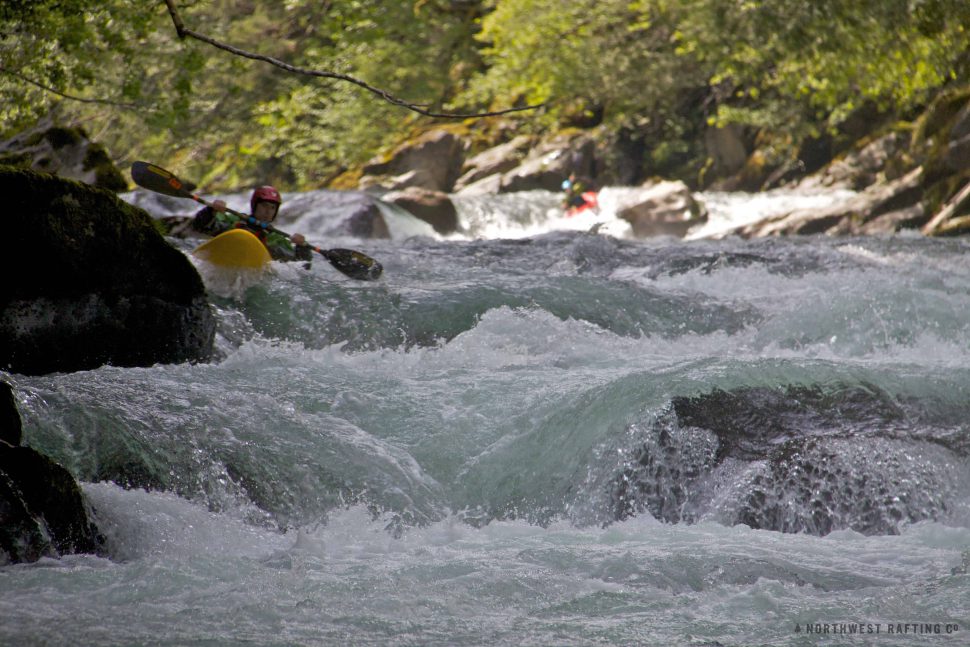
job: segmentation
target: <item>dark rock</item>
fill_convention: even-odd
[[[4,220],[10,251],[0,262],[3,275],[17,279],[6,281],[0,295],[0,366],[12,372],[31,374],[91,369],[109,363],[124,366],[148,366],[153,364],[209,360],[212,352],[215,323],[201,279],[190,262],[158,233],[147,213],[118,199],[111,192],[45,174],[0,167],[0,189],[7,198]]]
[[[944,158],[945,163],[950,170],[960,172],[964,171],[970,167],[970,135],[966,135],[961,138],[953,140],[947,145],[947,149]]]
[[[7,382],[0,382],[0,442],[5,442],[13,446],[18,446],[22,441],[22,422],[17,407],[12,387]]]
[[[749,388],[729,392],[718,389],[706,394],[689,398],[679,397],[673,399],[672,404],[681,426],[698,427],[714,432],[719,440],[718,459],[729,457],[750,460],[765,459],[774,447],[811,429],[819,433],[859,426],[877,426],[887,427],[905,420],[904,414],[889,395],[875,389],[856,387],[825,391],[818,387],[791,386],[785,389]]]
[[[743,488],[745,493],[732,521],[755,528],[794,533],[802,532],[822,536],[836,530],[851,529],[866,535],[898,535],[903,524],[927,520],[939,520],[945,512],[952,494],[950,480],[955,475],[948,467],[952,460],[941,448],[925,443],[911,443],[894,439],[874,438],[867,443],[865,451],[860,451],[857,440],[842,435],[829,438],[800,438],[788,442],[770,453],[766,469],[755,475]]]
[[[386,239],[391,237],[382,213],[376,204],[370,203],[357,210],[344,221],[341,230],[327,232],[331,235],[338,232],[361,238],[377,238]]]
[[[101,553],[104,547],[104,539],[89,518],[81,491],[72,476],[62,467],[30,448],[0,444],[0,562],[32,562],[44,557],[55,557],[75,553]]]
[[[897,534],[905,524],[925,520],[944,521],[964,504],[967,446],[951,433],[952,419],[935,419],[934,409],[923,402],[909,403],[870,385],[820,387],[749,388],[673,398],[670,409],[653,422],[635,449],[621,452],[627,458],[611,481],[609,504],[614,519],[624,519],[644,511],[665,522],[693,522],[704,519],[783,532],[803,532],[822,535],[844,528],[867,534]]]
[[[595,163],[597,174],[594,179],[599,186],[630,186],[640,183],[644,177],[644,161],[648,155],[648,147],[643,134],[631,128],[621,128],[616,133],[596,142]]]

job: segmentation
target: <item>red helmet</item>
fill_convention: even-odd
[[[275,203],[278,207],[281,203],[281,197],[279,192],[274,187],[266,185],[267,186],[261,186],[255,189],[251,198],[251,210],[255,210],[257,202],[268,202]]]

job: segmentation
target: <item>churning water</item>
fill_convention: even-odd
[[[970,621],[970,244],[911,236],[878,239],[636,240],[586,233],[586,224],[558,217],[555,195],[538,193],[461,204],[466,233],[442,241],[423,225],[389,212],[393,240],[326,240],[324,246],[357,248],[383,262],[386,276],[376,283],[353,282],[320,260],[310,270],[276,263],[270,275],[248,281],[203,271],[219,319],[218,358],[210,364],[117,368],[35,377],[7,375],[19,398],[26,443],[55,459],[78,477],[107,543],[107,557],[76,556],[0,568],[0,645],[716,645],[967,644]],[[320,210],[304,195],[286,228],[321,243]],[[719,218],[751,219],[742,196],[711,196]]]

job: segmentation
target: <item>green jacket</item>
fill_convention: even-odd
[[[195,216],[192,223],[193,229],[214,236],[234,228],[243,228],[257,236],[266,247],[273,259],[287,262],[294,261],[312,262],[312,255],[311,248],[306,245],[296,247],[288,237],[277,232],[249,225],[237,217],[227,212],[220,212],[204,206]]]

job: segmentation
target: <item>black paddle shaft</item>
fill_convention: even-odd
[[[211,208],[212,204],[189,190],[189,186],[169,171],[148,162],[137,161],[132,164],[131,175],[136,184],[149,190],[169,196],[191,199]],[[381,276],[383,269],[378,261],[358,251],[340,248],[325,250],[313,245],[308,246],[327,259],[335,269],[352,278],[360,280],[376,280]],[[291,238],[291,235],[251,216],[226,207],[226,211],[251,227],[264,229]]]

